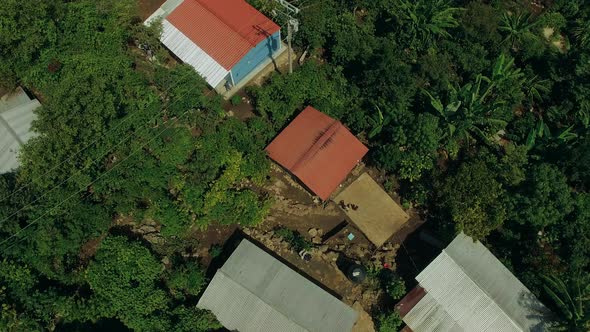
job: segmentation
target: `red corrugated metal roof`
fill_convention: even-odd
[[[312,191],[323,200],[328,199],[331,194],[369,150],[338,121],[320,112],[312,107],[307,107],[276,137],[266,149],[269,156],[296,176]]]
[[[166,19],[198,46],[225,68],[229,70],[236,64],[254,47],[269,36],[279,31],[280,27],[243,0],[184,0]]]

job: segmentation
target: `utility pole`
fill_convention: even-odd
[[[299,21],[291,16],[292,14],[296,15],[299,14],[300,10],[286,0],[274,0],[278,3],[285,9],[287,10],[287,14],[281,11],[278,12],[288,17],[287,29],[288,33],[287,39],[288,43],[288,55],[289,69],[289,73],[292,74],[293,70],[293,64],[292,43],[293,33],[296,33],[298,31]]]

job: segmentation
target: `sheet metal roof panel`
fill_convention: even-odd
[[[280,323],[284,316],[303,330],[312,331],[350,331],[356,320],[358,314],[352,309],[305,278],[248,241],[244,239],[225,264],[217,273],[221,273],[226,276],[265,303],[278,313],[277,319]],[[208,308],[207,306],[212,300],[205,297],[204,295],[199,302],[199,307]],[[247,306],[242,299],[235,296],[229,296],[225,301],[235,301]],[[205,294],[209,297],[219,298],[225,296],[216,292],[207,293],[208,289]],[[227,327],[220,317],[231,314],[223,312],[218,316],[220,322]],[[253,315],[258,315],[257,310],[266,310],[262,308],[251,309]],[[240,331],[250,323],[245,319],[242,328],[236,328]],[[260,331],[270,331],[274,329],[260,329]],[[226,311],[232,311],[228,307]]]
[[[530,291],[527,287],[523,284],[480,242],[476,242],[461,232],[450,244],[445,251],[482,290],[486,292],[511,319],[520,327],[525,330],[540,328],[539,324],[547,320],[548,310]]]
[[[435,326],[443,325],[447,327],[456,323],[467,331],[543,331],[547,313],[546,308],[479,242],[474,243],[468,236],[461,234],[415,278],[428,295],[412,308],[403,319],[414,331],[448,331]]]
[[[36,135],[31,129],[32,122],[35,118],[34,110],[42,105],[35,99],[30,99],[22,89],[18,88],[14,93],[3,96],[0,100],[0,174],[12,171],[18,167],[18,154],[22,145],[26,143],[29,139]]]
[[[416,279],[436,303],[431,310],[444,311],[452,321],[457,323],[468,331],[484,331],[490,321],[495,321],[499,318],[503,321],[511,322],[510,317],[482,290],[478,287],[452,258],[443,251],[429,266],[418,275]],[[500,330],[495,326],[498,331],[518,331],[520,330],[514,323],[501,325],[512,326],[508,329]]]
[[[357,313],[352,309],[308,280],[248,241],[243,241],[221,270],[227,275],[232,277],[237,282],[257,295],[265,302],[269,304],[298,324],[310,331],[349,331],[357,318]]]
[[[217,17],[250,43],[250,45],[255,46],[269,36],[279,31],[280,27],[270,19],[253,7],[247,1],[241,0],[226,0],[222,1],[216,0],[197,0],[200,4],[206,8]]]
[[[449,315],[445,310],[439,310],[437,301],[431,295],[427,294],[412,308],[412,310],[406,314],[403,319],[406,324],[410,327],[412,331],[464,331]]]
[[[20,145],[12,136],[7,133],[4,135],[0,132],[0,174],[1,174],[15,170],[19,165],[17,157],[20,149]],[[3,131],[3,128],[0,124],[0,131]]]
[[[19,87],[13,92],[5,95],[0,98],[0,113],[4,113],[4,112],[19,106],[26,104],[31,100],[21,87]]]
[[[222,272],[218,272],[214,277],[210,283],[198,304],[199,308],[206,308],[212,311],[218,319],[227,329],[246,332],[273,331],[298,332],[307,331],[293,322],[242,286],[237,283],[227,276]]]
[[[325,201],[369,150],[362,144],[355,136],[338,121],[320,112],[312,107],[308,106],[272,141],[266,149],[269,156],[296,176],[312,191]]]
[[[214,87],[218,86],[224,78],[228,75],[229,71],[227,70],[204,51],[167,20],[162,21],[163,32],[161,38],[162,43],[184,62],[190,65],[206,80],[208,84]]]
[[[33,111],[42,105],[35,99],[27,102],[27,103],[19,106],[7,111],[0,113],[0,115],[8,124],[16,134],[21,142],[25,142],[29,139],[35,135],[31,130],[32,123],[36,117]]]
[[[186,0],[167,15],[167,20],[218,63],[229,71],[236,64],[253,48],[260,42],[280,30],[278,26],[243,0]]]

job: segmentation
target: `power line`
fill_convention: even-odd
[[[73,177],[79,174],[73,174],[65,180],[55,186],[33,201],[29,203],[17,211],[0,221],[0,224],[4,223],[4,222],[17,214],[27,208],[30,207],[44,197],[50,192],[54,190],[69,180]],[[122,140],[113,147],[107,150],[105,154],[94,161],[93,160],[92,165],[109,153],[107,152],[112,151],[132,136],[135,132],[129,134],[125,140]],[[27,226],[0,243],[0,246],[26,228],[28,228],[31,224],[27,225]],[[147,128],[147,125],[158,117],[163,112],[158,112],[154,117],[147,121],[145,126],[141,126]],[[63,204],[66,201],[72,197],[68,197],[68,198],[52,208],[53,209],[59,205]],[[210,91],[204,95],[208,96],[212,93]],[[177,86],[182,79],[179,79],[176,83]],[[187,92],[182,95],[182,97],[186,96],[189,93]],[[74,194],[74,195],[80,192],[85,189],[82,189]],[[47,214],[47,212],[42,215],[38,219],[42,217]],[[187,111],[181,115],[181,116],[187,113]],[[111,169],[104,173],[108,173]],[[96,181],[94,181],[89,184],[90,185]],[[170,88],[166,91],[168,91],[172,88]],[[79,173],[82,170],[78,170]],[[127,158],[123,159],[126,160]]]
[[[0,224],[4,223],[5,221],[18,214],[18,213],[31,206],[47,195],[49,193],[53,191],[67,182],[75,176],[80,175],[82,171],[97,163],[98,161],[103,159],[110,152],[112,152],[124,142],[125,142],[136,132],[132,132],[127,135],[125,139],[120,141],[113,147],[109,148],[97,158],[89,164],[78,170],[77,169],[77,174],[72,174],[66,179],[45,192],[34,200],[18,210],[12,213],[12,214],[0,221]],[[162,114],[159,112],[152,118],[146,122],[146,125],[158,118]],[[165,93],[169,92],[173,87],[169,87]],[[175,83],[177,87],[182,78]],[[8,197],[11,197],[18,192],[14,192]],[[30,186],[30,184],[27,185]]]
[[[41,177],[45,177],[47,175],[51,172],[55,170],[83,152],[92,145],[98,142],[101,138],[106,138],[109,133],[113,132],[121,127],[124,123],[137,114],[141,114],[138,111],[137,113],[130,115],[126,117],[120,122],[116,125],[110,129],[100,137],[96,139],[89,143],[77,152],[71,155],[65,160],[60,162],[60,163],[44,173]],[[30,182],[25,185],[12,192],[8,195],[4,197],[0,200],[0,203],[7,201],[23,190],[31,187],[32,183]],[[174,87],[178,86],[182,79],[180,79],[176,82]],[[173,87],[169,87],[164,93],[168,93]],[[49,190],[50,192],[57,187],[56,186]],[[72,174],[66,181],[67,181],[73,177]],[[65,181],[57,185],[59,186],[65,182]],[[0,224],[6,220],[5,218]],[[86,166],[85,169],[89,167],[90,166]],[[17,214],[20,210],[16,212]],[[9,219],[12,215],[8,217]],[[32,202],[35,203],[36,201]]]
[[[30,227],[38,222],[43,217],[53,210],[62,205],[76,195],[82,192],[84,189],[75,192],[62,201],[46,211],[40,216],[35,219],[35,220],[19,230],[18,231],[1,242],[0,243],[0,247],[10,240]],[[90,186],[95,183],[131,157],[157,138],[167,130],[171,127],[166,127],[155,136],[139,148],[134,151],[122,160],[90,182],[86,187]],[[19,239],[12,244],[5,248],[3,251],[7,251],[23,239],[26,237],[22,237],[24,238]],[[179,118],[187,114],[190,111],[185,111]]]

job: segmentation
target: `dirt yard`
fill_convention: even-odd
[[[209,252],[212,246],[225,246],[225,256],[231,254],[232,246],[226,244],[246,238],[255,241],[303,275],[346,303],[355,307],[362,317],[355,331],[373,331],[372,324],[367,313],[385,305],[389,305],[376,279],[370,277],[361,284],[356,284],[346,278],[345,272],[347,267],[354,263],[369,267],[369,275],[374,274],[386,264],[395,270],[398,250],[403,240],[423,223],[412,211],[408,211],[411,217],[407,224],[380,248],[376,248],[352,223],[346,221],[344,214],[334,201],[321,202],[313,196],[294,178],[279,166],[273,163],[271,170],[271,178],[266,186],[262,189],[270,193],[274,200],[274,204],[265,222],[255,228],[247,228],[212,226],[205,231],[195,232],[194,238],[198,243],[196,250],[192,255],[199,258],[202,264],[208,266],[208,273],[212,274],[223,264],[224,258],[214,259]],[[286,228],[297,232],[312,245],[310,251],[311,259],[306,261],[276,232],[277,228]],[[361,164],[354,169],[339,191],[364,172],[369,172],[380,184],[384,179],[380,173]],[[347,239],[352,232],[354,239]]]

